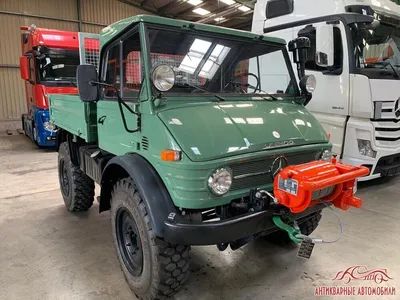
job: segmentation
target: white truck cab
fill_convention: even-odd
[[[317,118],[330,136],[334,153],[346,164],[367,166],[371,170],[371,174],[358,180],[366,180],[400,173],[400,6],[388,0],[258,0],[255,7],[252,28],[252,32],[282,37],[288,42],[296,37],[309,37],[312,46],[307,51],[306,74],[316,76],[317,86],[307,107]],[[272,76],[275,70],[262,70]]]

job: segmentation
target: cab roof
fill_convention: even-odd
[[[261,39],[270,42],[285,45],[286,41],[283,39],[267,36],[256,34],[246,31],[211,25],[181,20],[166,18],[157,16],[143,15],[137,15],[116,22],[102,29],[101,34],[100,41],[101,39],[101,46],[107,43],[116,36],[125,31],[127,28],[132,26],[133,24],[142,22],[152,24],[164,25],[183,28],[189,28],[193,26],[196,30],[204,31],[208,32],[213,33],[225,34],[244,38],[253,39]]]

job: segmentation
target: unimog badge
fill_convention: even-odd
[[[294,141],[290,140],[286,141],[281,141],[269,143],[265,145],[264,149],[271,149],[275,148],[286,147],[293,146],[295,144]]]

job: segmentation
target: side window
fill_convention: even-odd
[[[29,59],[29,66],[30,78],[30,82],[35,82],[35,65],[34,58],[31,56]]]
[[[141,52],[141,46],[140,42],[139,33],[135,33],[123,41],[123,60],[122,77],[121,75],[122,83],[122,88],[121,93],[123,97],[128,98],[133,98],[138,96],[140,90],[144,72],[143,68]]]
[[[109,49],[108,51],[107,58],[107,65],[105,81],[106,83],[114,85],[118,88],[119,91],[120,87],[120,79],[119,56],[119,51],[120,47],[119,44],[117,44]],[[109,88],[105,88],[104,93],[106,97],[116,97],[116,93],[115,89]]]
[[[322,71],[327,70],[327,68],[318,66],[315,62],[316,44],[316,29],[311,25],[306,26],[306,27],[299,31],[298,36],[301,37],[308,37],[311,43],[311,47],[308,49],[307,56],[307,60],[305,66],[306,70]],[[341,33],[340,29],[334,26],[334,64],[333,68],[338,68],[342,67],[343,63],[343,49]]]

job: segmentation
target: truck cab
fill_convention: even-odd
[[[400,32],[398,28],[400,17],[400,6],[388,0],[327,0],[323,1],[301,0],[257,0],[252,29],[253,33],[278,36],[288,41],[296,37],[308,37],[311,43],[305,65],[306,73],[314,75],[318,83],[313,99],[307,107],[316,117],[330,136],[333,146],[332,151],[345,163],[355,165],[364,165],[371,170],[370,175],[359,179],[367,180],[383,176],[396,175],[400,170],[400,75],[400,50]]]
[[[119,262],[130,287],[140,299],[161,299],[176,293],[187,280],[190,246],[195,245],[215,245],[223,252],[229,245],[233,251],[259,237],[289,238],[298,244],[317,227],[323,208],[333,205],[345,210],[351,207],[360,207],[362,201],[353,195],[355,179],[368,173],[368,169],[342,165],[331,157],[329,138],[317,120],[304,106],[315,86],[314,77],[303,77],[299,89],[284,40],[226,28],[152,16],[134,16],[107,26],[100,34],[100,67],[84,64],[77,68],[79,95],[53,94],[49,96],[51,121],[57,126],[58,172],[61,192],[66,208],[73,212],[86,211],[93,205],[95,184],[102,186],[98,199],[100,212],[110,210],[113,239]],[[265,62],[272,62],[279,73],[269,77]],[[293,50],[302,53],[305,47],[297,40],[291,44]]]
[[[21,77],[25,80],[26,102],[27,113],[22,115],[22,126],[26,135],[32,139],[37,145],[45,147],[50,146],[55,146],[56,128],[50,120],[48,99],[47,94],[77,94],[78,92],[75,81],[76,69],[80,62],[78,32],[72,32],[38,28],[34,24],[29,27],[25,26],[21,27],[22,33],[21,32],[22,55],[20,59]]]

